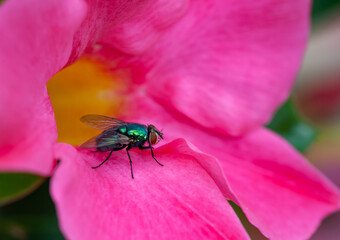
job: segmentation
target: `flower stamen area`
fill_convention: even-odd
[[[103,64],[87,58],[81,58],[76,62],[62,70],[50,79],[47,85],[48,91],[54,111],[58,130],[58,142],[65,142],[74,145],[78,145],[99,133],[99,131],[91,128],[83,124],[79,121],[80,117],[87,114],[97,114],[109,116],[115,116],[122,102],[122,97],[117,93],[122,89],[122,85],[114,76],[111,72],[107,70]]]

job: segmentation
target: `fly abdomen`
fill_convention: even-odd
[[[113,145],[101,147],[98,147],[97,150],[101,152],[111,151],[114,150],[112,151],[117,151],[122,149],[126,147],[126,145],[119,144],[115,144]]]
[[[98,147],[97,150],[101,152],[104,152],[112,150],[112,148],[108,146],[104,146],[106,147]]]

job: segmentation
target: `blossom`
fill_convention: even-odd
[[[19,3],[7,0],[0,9],[0,31],[4,37],[0,43],[1,60],[0,71],[5,78],[0,79],[1,128],[0,149],[2,171],[25,171],[47,175],[53,172],[56,158],[61,160],[52,178],[51,193],[56,205],[61,229],[68,239],[116,239],[185,238],[247,239],[247,235],[225,198],[232,200],[241,207],[251,222],[271,239],[304,239],[311,235],[323,217],[339,208],[339,193],[336,187],[305,161],[303,157],[278,136],[262,127],[270,118],[275,110],[286,98],[301,60],[308,33],[309,0],[285,2],[269,0],[259,2],[209,1],[110,1],[54,0],[44,1],[32,0]],[[45,85],[54,74],[74,62],[84,54],[105,64],[125,81],[124,100],[117,116],[129,121],[152,124],[165,129],[166,144],[155,150],[155,154],[164,167],[155,164],[148,152],[131,150],[135,175],[134,181],[129,178],[129,167],[125,152],[115,152],[109,162],[95,170],[90,168],[104,159],[106,155],[79,149],[65,143],[56,143],[57,131],[52,109]]]

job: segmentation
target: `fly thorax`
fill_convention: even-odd
[[[138,140],[139,141],[146,140],[147,138],[147,136],[145,132],[139,129],[132,129],[134,130],[129,130],[127,133],[127,135],[133,137],[133,138]]]
[[[125,126],[120,126],[118,129],[119,132],[123,134],[126,134],[127,132],[127,127]]]

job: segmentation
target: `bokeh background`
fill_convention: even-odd
[[[302,68],[290,98],[279,110],[271,122],[267,127],[277,132],[286,139],[307,157],[309,161],[326,175],[336,184],[340,187],[340,0],[314,0],[312,11],[312,29],[310,39]],[[10,174],[0,174],[0,189],[7,189],[7,192],[0,193],[0,240],[22,240],[31,239],[38,240],[43,239],[56,240],[64,239],[59,231],[54,206],[49,195],[49,180],[30,175],[14,176]],[[340,211],[326,218],[317,231],[310,239],[314,240],[340,240]],[[235,204],[231,203],[252,238],[256,240],[266,239],[256,228],[249,223],[242,212]],[[18,193],[18,200],[10,204],[6,203],[6,194],[11,195],[26,189],[26,198]],[[299,208],[304,206],[295,206]]]

